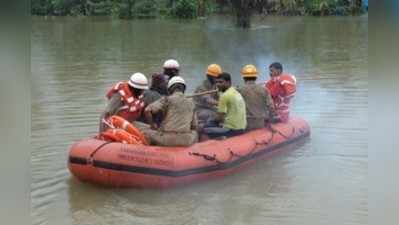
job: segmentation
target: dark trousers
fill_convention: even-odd
[[[214,121],[207,121],[207,123],[205,125],[203,130],[205,134],[206,134],[210,137],[209,138],[213,139],[221,137],[231,137],[243,134],[244,132],[245,131],[241,129],[239,130],[235,130],[222,127],[218,126],[218,124]]]

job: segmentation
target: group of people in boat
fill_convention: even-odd
[[[170,59],[163,62],[163,73],[154,73],[151,77],[151,85],[143,73],[134,73],[129,80],[116,83],[106,94],[109,102],[100,119],[100,134],[110,128],[107,118],[116,115],[125,119],[139,129],[151,145],[168,146],[188,146],[202,140],[224,138],[242,134],[247,131],[264,128],[268,123],[287,122],[289,118],[289,104],[296,91],[296,79],[292,74],[283,73],[283,66],[277,62],[273,63],[269,66],[270,78],[265,84],[256,84],[259,73],[255,65],[245,65],[240,72],[245,84],[240,87],[234,87],[229,73],[223,71],[219,65],[213,63],[207,67],[204,80],[195,90],[193,95],[185,95],[187,84],[180,74],[180,65],[176,60]]]

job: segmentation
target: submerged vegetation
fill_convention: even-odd
[[[256,14],[266,15],[270,14],[285,15],[312,15],[316,16],[333,15],[350,15],[363,13],[365,9],[364,4],[365,0],[31,0],[31,13],[35,15],[56,15],[60,16],[71,15],[75,16],[79,15],[86,16],[111,16],[122,19],[141,18],[171,17],[175,18],[190,19],[204,16],[211,13],[235,13],[237,20],[237,25],[241,27],[249,27],[251,15]]]

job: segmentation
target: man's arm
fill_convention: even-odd
[[[266,92],[265,100],[266,102],[266,106],[269,113],[269,122],[274,123],[280,122],[280,119],[278,114],[275,108],[273,100],[269,92],[267,90]]]
[[[220,123],[223,123],[226,115],[227,113],[227,103],[228,99],[227,96],[223,95],[222,95],[219,100],[218,104],[217,113],[215,120]]]
[[[108,118],[108,117],[116,114],[118,110],[123,104],[121,97],[119,93],[115,93],[111,98],[109,101],[107,106],[104,111],[101,115],[100,117],[100,121],[99,132],[104,132],[107,127],[108,126],[104,123],[103,122],[104,119]]]
[[[196,113],[194,111],[193,116],[193,118],[191,124],[191,128],[192,130],[196,130],[198,127],[198,122]]]
[[[153,115],[161,111],[163,111],[166,106],[166,97],[164,97],[152,103],[145,108],[144,113],[146,120],[150,125],[152,129],[158,129],[158,127],[156,123],[154,122]]]
[[[226,113],[221,112],[217,112],[215,120],[220,123],[223,123],[226,115]]]
[[[200,105],[205,106],[211,106],[216,107],[218,103],[218,101],[213,98],[211,94],[205,94],[207,95],[202,95],[194,97],[195,102]],[[195,93],[199,93],[207,91],[211,91],[203,87],[199,87],[193,92]]]

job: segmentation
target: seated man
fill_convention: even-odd
[[[169,59],[165,61],[163,65],[163,75],[166,77],[167,81],[168,81],[175,76],[179,76],[180,66],[177,60],[173,59]]]
[[[129,81],[125,81],[119,82],[112,87],[108,92],[106,96],[109,100],[108,105],[104,111],[101,115],[100,120],[100,125],[99,129],[100,133],[106,130],[107,126],[104,122],[104,120],[113,115],[117,115],[122,117],[130,122],[137,120],[141,115],[145,105],[143,101],[143,94],[144,90],[148,89],[148,82],[146,77],[141,73],[135,73],[130,77]]]
[[[288,122],[289,118],[289,105],[291,100],[294,96],[296,91],[296,80],[295,76],[287,73],[283,73],[283,67],[280,63],[276,62],[269,65],[271,79],[265,84],[266,88],[270,93],[272,97],[277,113],[281,122]]]
[[[265,122],[273,122],[277,115],[274,108],[273,101],[267,89],[264,88],[263,85],[257,84],[255,83],[258,75],[257,68],[253,65],[247,65],[242,68],[241,73],[245,83],[243,87],[238,88],[238,90],[244,98],[246,104],[247,126],[247,130],[261,129],[265,126]]]
[[[194,110],[194,104],[191,99],[185,97],[184,94],[186,88],[185,81],[180,76],[176,76],[168,81],[168,91],[170,95],[162,98],[147,106],[144,112],[148,123],[150,124],[150,127],[140,123],[134,123],[144,134],[150,140],[150,144],[164,146],[188,146],[197,142],[198,136],[196,130],[197,126],[197,122]],[[163,112],[164,117],[159,128],[157,124],[154,120],[154,115],[160,112]]]
[[[246,128],[247,123],[246,120],[246,106],[243,98],[239,92],[231,85],[231,77],[229,73],[221,73],[216,80],[217,89],[224,93],[220,95],[218,104],[216,122],[220,124],[211,123],[207,123],[203,131],[211,138],[225,137],[229,137],[242,134]]]
[[[161,99],[162,96],[166,96],[167,94],[167,77],[162,74],[158,73],[153,73],[152,76],[151,81],[151,85],[149,89],[144,91],[143,96],[143,100],[146,106],[147,106],[156,101],[160,99]],[[159,125],[161,121],[162,117],[162,113],[158,113],[160,114],[154,115],[156,123]],[[145,122],[145,117],[143,113],[142,115],[137,121]]]
[[[218,97],[218,93],[217,92],[210,94],[200,95],[193,98],[196,106],[196,112],[199,123],[198,125],[202,127],[207,120],[212,120],[216,117],[217,111]],[[218,89],[216,87],[215,80],[222,71],[221,67],[216,64],[212,64],[208,66],[206,73],[206,79],[195,89],[194,93],[202,93]]]

